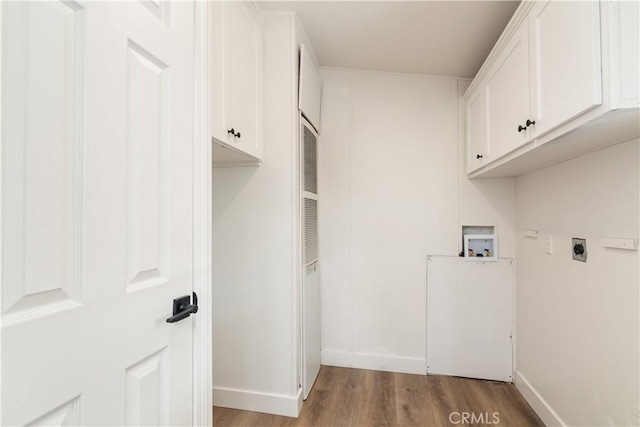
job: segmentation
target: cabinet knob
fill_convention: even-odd
[[[241,138],[241,136],[240,132],[238,132],[234,135],[238,138]]]
[[[527,119],[526,124],[527,127],[532,126],[530,125],[535,125],[535,121],[530,121],[532,120]]]
[[[483,158],[483,155],[477,154],[476,158],[479,159]]]
[[[234,128],[230,128],[232,129],[228,130],[228,134],[233,134],[231,135],[235,136],[235,132]]]
[[[522,131],[526,130],[526,127],[524,127],[521,125],[519,125],[518,128],[518,132],[522,132]]]

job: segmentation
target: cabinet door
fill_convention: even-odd
[[[212,1],[208,3],[209,13],[209,26],[208,31],[210,36],[209,43],[209,82],[211,93],[209,105],[210,115],[210,130],[213,138],[222,142],[227,142],[228,136],[226,123],[225,90],[225,8],[224,2]]]
[[[531,86],[531,104],[532,118],[536,123],[531,127],[532,137],[538,137],[577,116],[602,103],[601,55],[600,46],[600,15],[599,2],[595,1],[576,2],[554,1],[541,1],[536,3],[529,15],[531,50],[530,56],[532,77]]]
[[[475,94],[470,97],[467,103],[466,112],[466,130],[467,152],[467,173],[470,173],[485,165],[490,160],[487,156],[487,118],[486,87],[482,83],[476,90]]]
[[[493,65],[487,80],[488,130],[488,154],[492,160],[510,152],[529,141],[526,125],[526,121],[529,117],[529,70],[527,22],[525,20],[520,26]]]
[[[259,158],[261,157],[261,143],[260,139],[261,119],[261,35],[259,22],[252,14],[248,6],[243,3],[227,2],[225,6],[225,31],[226,35],[225,46],[225,116],[227,129],[233,128],[237,136],[229,135],[229,142],[241,150]]]

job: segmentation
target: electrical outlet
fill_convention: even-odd
[[[587,250],[586,239],[580,238],[572,238],[572,255],[573,259],[582,262],[586,262],[587,258]]]
[[[545,238],[545,253],[548,254],[553,254],[553,239],[552,235],[546,235]]]

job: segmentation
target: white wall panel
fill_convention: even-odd
[[[364,357],[379,363],[374,368],[404,370],[415,371],[416,361],[425,359],[426,297],[426,254],[455,254],[457,221],[457,100],[455,80],[390,74],[323,69],[321,73],[323,84],[323,133],[320,140],[319,190],[323,198],[320,214],[320,248],[323,261],[322,290],[322,334],[323,362],[344,360],[344,353],[353,355],[353,367]],[[426,365],[417,372],[426,372]]]
[[[323,127],[319,145],[319,189],[323,202],[319,208],[320,254],[323,264],[321,283],[322,306],[322,363],[373,369],[421,373],[426,373],[426,255],[456,255],[462,249],[460,225],[495,225],[499,234],[502,257],[513,257],[514,180],[469,181],[465,174],[464,106],[459,98],[469,83],[446,78],[343,70],[324,68],[320,71],[323,87],[322,111]]]
[[[322,202],[319,206],[319,245],[322,262],[321,309],[322,350],[351,350],[351,331],[350,316],[351,298],[350,275],[350,246],[349,231],[350,181],[349,170],[350,158],[349,73],[324,69],[320,72],[324,87],[322,95],[322,113],[323,127],[318,146],[318,190],[322,197]]]
[[[528,383],[524,391],[535,391],[555,416],[568,425],[637,425],[639,421],[639,315],[639,252],[601,247],[600,238],[612,236],[637,239],[639,231],[639,143],[637,139],[517,178],[516,182],[517,216],[517,344],[516,377]],[[587,238],[587,263],[573,261],[571,255],[571,237]],[[553,236],[553,254],[545,254],[545,235]],[[538,239],[523,236],[523,230],[538,230]]]
[[[424,357],[426,330],[426,254],[456,255],[457,208],[456,131],[457,110],[455,80],[352,72],[350,90],[351,95],[350,186],[350,217],[353,351],[359,353],[378,353],[411,357]]]

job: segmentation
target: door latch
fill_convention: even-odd
[[[198,305],[197,294],[193,291],[193,304],[191,304],[191,296],[187,295],[177,298],[173,299],[173,315],[165,320],[168,323],[174,323],[184,319],[198,312]]]

